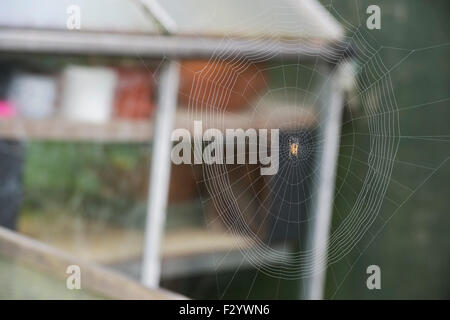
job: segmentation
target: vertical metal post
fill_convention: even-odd
[[[152,160],[150,174],[150,182],[148,198],[148,204],[142,270],[142,283],[148,287],[155,288],[159,286],[161,270],[161,242],[164,232],[170,175],[170,171],[171,163],[170,156],[172,144],[171,141],[171,134],[174,126],[176,110],[179,81],[179,64],[175,61],[170,61],[163,65],[161,72],[159,84],[158,104],[153,139]]]
[[[323,143],[317,158],[318,175],[314,183],[316,194],[313,199],[313,216],[308,231],[306,243],[306,248],[311,254],[312,275],[303,282],[304,286],[301,297],[304,299],[314,300],[323,299],[326,273],[327,253],[327,249],[332,215],[335,186],[335,180],[337,167],[340,138],[340,130],[343,108],[343,92],[340,81],[340,72],[339,68],[324,84],[322,91],[322,96],[320,110],[320,121],[319,136]]]

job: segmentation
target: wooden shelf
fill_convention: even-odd
[[[141,142],[148,141],[152,131],[152,122],[144,120],[135,121],[121,120],[113,120],[103,124],[80,122],[57,118],[46,119],[42,120],[36,120],[17,118],[11,119],[0,119],[0,137],[9,139],[32,140],[67,141],[130,142],[129,141]]]
[[[187,59],[212,58],[219,52],[228,58],[248,56],[252,57],[261,53],[274,59],[296,59],[301,56],[302,61],[313,61],[317,57],[321,57],[325,60],[333,63],[337,62],[339,56],[346,44],[339,42],[332,42],[316,39],[301,39],[301,41],[295,41],[272,39],[258,39],[236,38],[185,36],[174,36],[141,34],[119,33],[56,30],[0,28],[0,52],[39,54],[54,54],[109,56],[140,58],[152,58],[159,59],[166,58]]]
[[[118,227],[105,222],[67,215],[53,220],[52,232],[48,230],[49,217],[42,218],[32,215],[28,215],[21,218],[19,222],[19,232],[59,248],[64,251],[84,259],[104,264],[112,264],[140,258],[142,254],[144,238],[144,232],[140,230]],[[244,238],[240,238],[223,232],[214,232],[204,228],[194,228],[190,227],[166,232],[162,246],[162,252],[163,260],[191,256],[195,256],[223,251],[237,250],[251,246],[250,241]]]
[[[148,142],[153,136],[153,120],[128,120],[116,119],[103,123],[93,123],[73,121],[61,118],[53,118],[38,120],[19,118],[0,119],[0,138],[8,139],[29,140],[105,142],[117,143],[126,142]],[[316,122],[315,115],[306,109],[282,107],[255,111],[251,110],[237,113],[229,113],[209,112],[193,114],[185,110],[177,111],[175,128],[185,128],[193,132],[193,120],[203,120],[203,129],[212,128],[224,129],[229,128],[233,129],[264,128],[270,129],[275,128],[285,129],[304,128],[311,128]]]
[[[55,247],[62,251],[84,260],[109,266],[133,276],[139,277],[142,259],[144,232],[139,230],[116,227],[107,223],[68,216],[63,217],[52,220],[52,229],[48,228],[49,221],[38,216],[24,216],[19,221],[19,232]],[[245,253],[257,249],[250,239],[219,231],[215,231],[200,227],[196,228],[190,227],[166,232],[162,243],[162,277],[169,278],[198,273],[234,269],[238,264],[242,267],[251,266],[245,257]],[[288,252],[288,248],[276,248],[278,252]],[[273,262],[273,257],[267,255],[266,260]]]
[[[6,288],[10,286],[15,289],[11,293],[19,298],[49,299],[59,299],[63,297],[67,299],[107,298],[118,299],[182,299],[186,297],[161,289],[148,289],[127,277],[91,262],[72,255],[55,247],[0,227],[0,263],[3,268],[2,273],[3,277],[0,277],[0,285]],[[82,271],[81,284],[82,291],[75,293],[64,289],[67,277],[66,270],[69,265],[78,265]],[[26,281],[33,281],[34,286],[30,286]]]

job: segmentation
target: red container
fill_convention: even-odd
[[[154,111],[155,107],[153,103],[153,93],[154,81],[151,72],[150,72],[144,68],[127,68],[123,67],[117,69],[118,78],[118,82],[116,90],[115,103],[115,116],[119,118],[134,119],[148,119]]]

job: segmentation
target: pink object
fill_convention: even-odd
[[[16,116],[16,111],[12,104],[10,102],[6,101],[0,101],[0,118],[8,118]]]

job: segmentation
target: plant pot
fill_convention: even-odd
[[[153,86],[154,84],[152,76],[145,68],[117,68],[118,80],[115,97],[115,116],[119,118],[134,119],[148,119],[154,111],[155,107],[152,101],[153,97]]]
[[[247,107],[267,85],[265,74],[261,64],[249,64],[221,61],[216,61],[192,60],[190,61],[183,61],[181,65],[179,95],[179,100],[181,104],[193,109],[213,109],[219,112],[230,111],[237,111]]]

